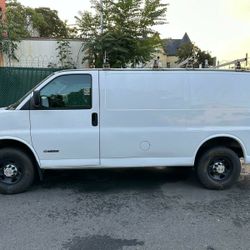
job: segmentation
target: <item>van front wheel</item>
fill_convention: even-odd
[[[238,179],[240,175],[241,171],[241,165],[240,160],[238,156],[235,152],[228,148],[222,147],[217,147],[209,150],[204,153],[198,160],[196,167],[196,172],[199,180],[206,188],[213,189],[225,189],[231,187]]]
[[[17,149],[13,148],[4,148],[0,150],[0,193],[5,194],[14,194],[24,192],[32,183],[34,179],[35,174],[33,165],[31,159],[23,152]]]

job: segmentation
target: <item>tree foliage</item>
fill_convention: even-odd
[[[15,1],[11,1],[7,2],[8,6],[6,10],[5,16],[0,20],[0,52],[6,55],[10,63],[12,59],[17,60],[16,54],[15,52],[18,46],[18,44],[20,40],[26,33],[25,27],[25,23],[23,19],[23,16],[25,12],[25,10],[22,5],[18,3]]]
[[[57,42],[57,44],[58,46],[56,50],[58,51],[58,55],[59,63],[61,68],[66,69],[74,68],[75,66],[73,62],[72,54],[71,49],[70,43],[69,40],[61,40]]]
[[[183,45],[178,49],[177,53],[178,59],[178,63],[182,62],[189,58],[193,58],[193,66],[198,68],[200,64],[201,64],[204,69],[205,65],[205,61],[208,60],[208,65],[213,65],[213,59],[209,52],[203,51],[193,43],[188,43]]]
[[[48,8],[41,8],[33,9],[29,7],[24,6],[16,0],[7,0],[6,4],[7,4],[6,12],[4,18],[0,18],[0,52],[6,55],[9,61],[9,64],[11,64],[11,60],[18,60],[16,55],[16,51],[18,47],[20,40],[24,38],[28,38],[33,36],[35,31],[40,37],[66,38],[69,34],[69,30],[64,22],[59,19],[57,12]]]
[[[33,10],[34,12],[31,19],[33,23],[33,27],[37,29],[41,37],[47,37],[64,38],[68,37],[68,33],[69,31],[67,27],[67,24],[61,20],[60,19],[56,10],[52,10],[48,8],[37,8]]]
[[[209,61],[208,62],[208,65],[211,66],[214,64],[214,57],[213,59],[209,52],[205,51],[203,51],[199,49],[198,53],[197,54],[197,63],[202,65],[203,69],[205,66],[205,60]]]
[[[145,63],[151,59],[157,48],[161,47],[161,40],[158,33],[153,29],[157,25],[161,25],[165,23],[165,16],[167,9],[167,4],[161,3],[161,0],[103,0],[103,6],[100,5],[100,1],[94,0],[92,2],[92,7],[95,13],[87,11],[80,13],[80,17],[76,17],[79,33],[85,44],[84,52],[87,56],[83,60],[87,60],[96,67],[102,67],[103,63],[103,58],[107,55],[111,67],[125,67],[128,65],[134,66],[141,63]],[[101,17],[103,14],[103,27],[101,30]]]
[[[15,37],[19,39],[24,38],[32,37],[34,30],[38,32],[38,36],[43,37],[62,38],[66,38],[69,34],[69,30],[66,23],[61,20],[58,15],[57,11],[46,8],[35,8],[35,9],[28,7],[24,6],[16,0],[9,0],[5,3],[7,4],[6,13],[5,23],[7,28],[10,29],[8,33],[8,37]]]

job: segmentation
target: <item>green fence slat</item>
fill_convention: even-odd
[[[26,68],[4,67],[0,67],[0,107],[7,106],[15,102],[27,93],[31,89],[49,75],[56,71],[60,69],[50,68]]]

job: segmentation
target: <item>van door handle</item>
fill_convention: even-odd
[[[98,126],[98,114],[96,113],[92,113],[92,126]]]

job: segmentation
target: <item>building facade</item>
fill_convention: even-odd
[[[163,55],[161,56],[162,60],[162,64],[167,68],[174,68],[178,67],[178,62],[177,64],[178,58],[177,53],[179,48],[184,45],[187,44],[191,43],[191,39],[189,37],[187,33],[185,33],[182,39],[171,39],[173,38],[165,39],[163,41]]]
[[[159,63],[159,67],[164,68],[178,68],[178,58],[177,53],[179,48],[185,44],[193,43],[186,32],[183,37],[180,39],[174,39],[170,38],[161,40],[163,41],[163,45],[154,56],[154,59],[148,63],[145,67],[149,68],[153,66],[156,59]]]

